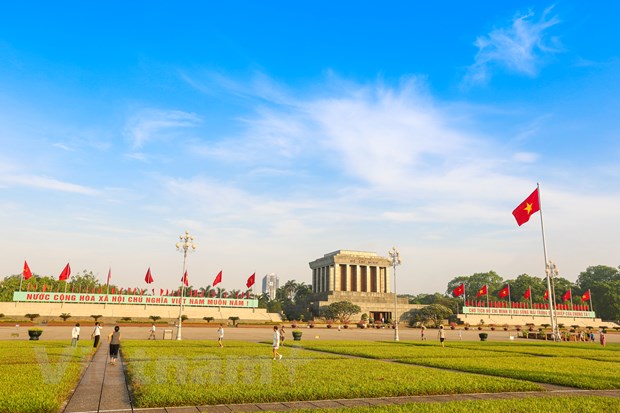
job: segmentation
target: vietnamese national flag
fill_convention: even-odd
[[[464,294],[465,290],[465,286],[464,283],[454,289],[453,292],[454,297],[458,297]]]
[[[548,300],[549,296],[549,292],[550,291],[546,290],[543,298],[544,300]]]
[[[70,277],[71,271],[69,263],[68,263],[63,270],[60,275],[59,278],[60,281],[66,280]]]
[[[246,285],[248,289],[253,285],[254,285],[255,281],[255,273],[253,273],[248,279],[246,283]]]
[[[154,280],[151,274],[151,272],[150,267],[149,267],[145,276],[145,282],[148,284],[150,284],[154,282]]]
[[[222,271],[220,271],[215,278],[212,285],[215,286],[220,283],[222,282]]]
[[[26,261],[24,261],[23,276],[24,280],[27,280],[32,277],[32,273]]]
[[[480,297],[480,296],[488,294],[487,293],[487,285],[485,284],[478,292],[476,297]]]
[[[568,301],[572,298],[571,289],[569,289],[562,297],[563,301]]]
[[[590,300],[591,298],[590,294],[590,290],[587,291],[583,294],[581,298],[583,302]]]
[[[46,292],[47,290],[47,286],[48,285],[44,284],[42,290],[42,292]]]
[[[531,215],[539,211],[540,210],[539,193],[538,187],[512,212],[519,226],[529,221]]]
[[[186,270],[181,280],[185,286],[189,286],[188,277],[188,275],[187,270]]]
[[[504,298],[508,296],[509,296],[510,292],[509,285],[508,285],[501,290],[500,290],[498,294],[500,298]]]
[[[529,299],[531,296],[531,287],[527,287],[529,288],[527,289],[523,296],[525,299]]]

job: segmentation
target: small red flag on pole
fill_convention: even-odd
[[[60,281],[66,280],[70,277],[71,271],[71,269],[69,263],[68,263],[63,270],[60,275],[59,278]]]
[[[249,288],[253,285],[254,285],[255,281],[255,273],[253,273],[248,279],[246,283],[246,287]]]
[[[453,292],[454,297],[458,297],[464,294],[465,290],[465,286],[464,283],[454,289]]]
[[[215,287],[218,284],[222,282],[222,271],[220,271],[215,278],[212,285]]]
[[[149,267],[146,274],[145,278],[145,282],[148,284],[150,284],[154,282],[153,277],[152,278],[150,267]]]
[[[185,286],[189,286],[188,277],[188,275],[187,270],[186,270],[181,280]]]
[[[24,261],[23,276],[24,280],[27,280],[32,277],[32,273],[26,261]]]

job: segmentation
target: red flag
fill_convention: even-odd
[[[563,301],[565,301],[565,302],[570,300],[572,295],[571,293],[571,289],[569,289],[562,297]]]
[[[587,301],[591,299],[590,292],[590,290],[586,291],[581,297],[582,301]]]
[[[500,290],[498,294],[500,298],[504,298],[508,296],[509,296],[510,292],[509,285],[508,285],[501,290]]]
[[[456,287],[453,291],[453,293],[454,297],[458,297],[465,293],[465,288],[464,284],[459,285],[461,286]]]
[[[253,284],[254,286],[255,280],[255,273],[253,273],[248,279],[246,283],[247,288],[250,288]]]
[[[102,292],[102,286],[100,286],[98,290],[98,294],[101,294]]]
[[[47,286],[48,285],[44,284],[42,290],[42,292],[46,292],[47,290]]]
[[[188,275],[187,270],[186,270],[181,280],[182,282],[185,286],[189,286],[188,277]]]
[[[167,288],[166,293],[166,294],[164,295],[169,296],[169,291]]]
[[[63,270],[60,275],[59,278],[60,281],[66,280],[70,277],[71,271],[69,263],[68,263]]]
[[[512,213],[516,220],[519,226],[529,221],[531,215],[539,211],[540,209],[539,194],[538,188],[527,197]]]
[[[32,273],[26,261],[24,261],[23,276],[24,280],[27,280],[32,277]]]
[[[525,299],[529,299],[531,296],[531,287],[527,287],[529,288],[527,289],[523,296]]]
[[[215,278],[212,285],[215,286],[221,282],[222,282],[222,271],[220,271]]]
[[[115,287],[112,287],[111,292],[111,294],[115,294]]]
[[[549,296],[549,292],[550,291],[546,290],[543,298],[544,300],[548,300]]]
[[[151,274],[151,272],[150,267],[149,267],[145,276],[145,282],[148,284],[150,284],[154,282],[154,280]]]
[[[488,294],[487,293],[487,285],[485,284],[478,292],[476,297],[480,297],[480,296]]]

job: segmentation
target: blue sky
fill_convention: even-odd
[[[196,238],[197,252],[187,258],[191,283],[198,286],[210,284],[219,270],[223,270],[225,288],[241,288],[249,275],[275,272],[283,279],[311,282],[308,262],[337,249],[372,251],[384,255],[393,245],[400,249],[399,293],[442,292],[452,277],[493,270],[508,279],[523,273],[540,276],[544,269],[539,217],[518,228],[510,212],[540,183],[549,257],[558,264],[562,276],[572,280],[590,265],[619,265],[620,143],[620,49],[617,4],[491,2],[480,6],[454,1],[439,5],[402,2],[379,6],[376,2],[316,2],[292,5],[288,2],[176,2],[42,2],[0,5],[0,223],[3,229],[0,252],[0,275],[19,273],[26,258],[35,273],[57,276],[69,260],[74,271],[91,270],[104,280],[111,265],[114,283],[140,287],[150,265],[157,288],[175,288],[181,278],[182,256],[173,248],[179,234],[188,229]]]

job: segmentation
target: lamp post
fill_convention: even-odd
[[[196,249],[196,245],[193,243],[194,237],[189,234],[189,230],[186,230],[184,235],[179,235],[180,242],[176,243],[176,250],[183,253],[183,268],[181,280],[182,288],[179,303],[179,313],[177,335],[176,339],[181,341],[182,337],[181,329],[182,331],[182,314],[184,297],[185,285],[183,281],[186,270],[186,260],[188,251],[193,251]]]
[[[555,289],[554,280],[559,274],[559,270],[557,266],[553,261],[549,260],[546,266],[546,271],[549,290],[549,295],[551,314],[552,328],[554,339],[554,341],[561,341],[557,319],[557,313],[555,308],[556,304],[555,299]]]
[[[401,264],[400,256],[398,250],[394,247],[388,252],[393,269],[394,275],[394,332],[395,330],[394,337],[394,341],[399,341],[398,326],[397,300],[396,279],[396,266]]]

